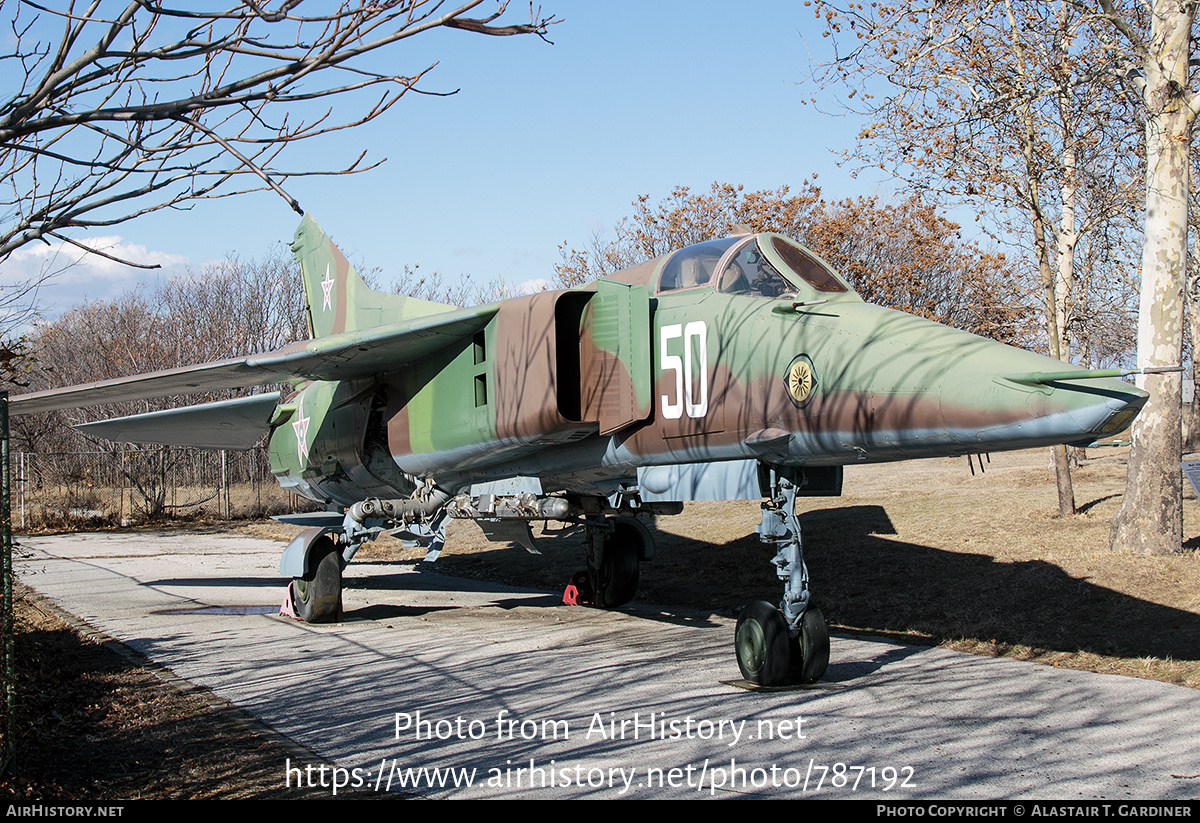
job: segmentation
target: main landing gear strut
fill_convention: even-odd
[[[588,577],[593,590],[593,604],[599,608],[612,609],[628,603],[637,595],[640,561],[649,559],[652,554],[650,532],[635,518],[604,518],[598,523],[590,523],[587,528],[587,557]]]
[[[339,622],[342,617],[342,571],[361,545],[386,530],[414,541],[427,548],[426,560],[432,562],[440,552],[445,540],[446,504],[451,496],[427,482],[406,499],[384,500],[370,497],[351,506],[341,518],[341,522],[308,528],[289,542],[280,561],[280,573],[292,579],[284,612],[309,623]]]
[[[342,612],[342,572],[344,565],[342,554],[336,541],[339,536],[321,529],[312,528],[293,539],[292,544],[299,546],[293,580],[289,588],[290,605],[294,611],[294,615],[306,623],[320,623],[339,622]],[[309,555],[305,569],[303,555],[305,546]],[[286,550],[283,563],[287,562]]]
[[[756,529],[762,541],[778,548],[773,563],[781,580],[786,581],[783,599],[778,607],[764,601],[754,602],[743,608],[736,626],[735,645],[740,672],[747,681],[762,686],[781,686],[817,682],[824,674],[828,664],[830,648],[829,637],[823,614],[809,603],[808,573],[803,558],[800,528],[795,512],[796,487],[791,479],[780,476],[775,470],[760,466],[760,483],[764,491],[761,523]]]

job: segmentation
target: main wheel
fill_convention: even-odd
[[[589,574],[593,589],[594,604],[601,608],[614,608],[627,603],[635,597],[639,580],[643,538],[636,526],[617,520],[613,531],[605,541],[603,559],[599,565],[594,567],[589,561]]]
[[[764,601],[757,601],[744,607],[738,617],[735,636],[735,648],[740,671],[747,681],[764,686],[782,686],[788,683],[790,654],[788,628],[787,623],[776,607]]]
[[[310,551],[310,569],[304,576],[293,579],[294,603],[298,615],[307,623],[335,622],[341,614],[341,559],[332,541],[325,536],[315,542]]]
[[[800,634],[790,640],[791,658],[791,682],[798,684],[815,683],[825,674],[828,665],[830,653],[830,638],[823,614],[820,609],[810,607],[802,617]]]

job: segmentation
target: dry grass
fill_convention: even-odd
[[[49,533],[75,530],[132,527],[146,524],[146,503],[128,488],[111,487],[73,488],[50,484],[38,490],[31,482],[25,492],[25,501],[15,498],[13,516],[15,528],[26,533]],[[312,502],[284,491],[273,481],[257,484],[242,483],[230,486],[228,496],[230,520],[262,518],[297,510],[313,510]],[[164,518],[176,522],[210,522],[219,517],[223,505],[217,488],[205,486],[179,486],[167,492]]]

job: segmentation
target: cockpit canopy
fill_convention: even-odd
[[[709,286],[724,294],[772,298],[793,297],[815,291],[824,297],[855,294],[849,285],[820,258],[781,235],[770,233],[718,239],[689,246],[672,254],[663,266],[657,285],[657,293]]]

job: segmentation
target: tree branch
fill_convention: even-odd
[[[419,87],[436,63],[407,74],[380,72],[364,60],[386,51],[389,66],[399,64],[398,43],[440,27],[491,36],[544,35],[557,20],[530,6],[529,23],[506,24],[507,0],[498,1],[490,14],[468,17],[485,0],[460,0],[453,8],[432,0],[398,0],[386,3],[344,0],[337,7],[305,13],[306,0],[253,0],[216,12],[169,7],[159,0],[125,0],[106,13],[111,0],[91,0],[83,10],[50,8],[41,0],[17,0],[5,4],[16,46],[1,59],[19,59],[25,74],[20,89],[0,103],[0,168],[9,191],[0,232],[0,260],[27,242],[72,228],[116,224],[155,210],[184,207],[188,201],[233,195],[262,188],[273,190],[299,212],[299,203],[281,188],[288,176],[362,172],[383,162],[363,163],[363,154],[344,168],[280,170],[274,164],[282,148],[382,117],[405,93],[454,94]],[[303,107],[320,98],[339,98],[338,112],[357,104],[351,117],[332,119],[333,107],[311,118]],[[358,93],[380,84],[389,89],[363,104]],[[255,177],[263,186],[247,187],[231,184],[245,174]],[[118,216],[92,217],[99,209],[125,208]]]

